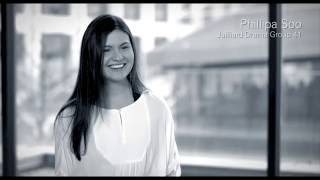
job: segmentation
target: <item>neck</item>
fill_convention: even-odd
[[[127,93],[132,91],[131,85],[127,79],[125,79],[121,81],[108,81],[104,86],[103,94],[109,96],[123,95],[123,93]]]
[[[103,107],[110,108],[117,108],[124,105],[125,101],[129,102],[133,101],[133,96],[132,89],[131,85],[127,79],[125,79],[121,81],[109,81],[104,85],[102,90],[100,91],[102,92],[99,104]]]

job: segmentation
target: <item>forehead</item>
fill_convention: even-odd
[[[126,33],[120,30],[114,30],[108,34],[106,38],[106,43],[104,44],[108,45],[119,44],[126,42],[130,43],[129,35]]]

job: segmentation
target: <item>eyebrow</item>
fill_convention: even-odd
[[[119,45],[121,46],[128,44],[131,44],[128,42],[124,42]],[[113,47],[110,45],[105,45],[104,47],[106,48],[107,47]]]

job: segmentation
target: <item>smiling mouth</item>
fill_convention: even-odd
[[[127,63],[121,63],[123,64],[118,64],[108,65],[108,67],[110,67],[112,69],[119,69],[123,68],[126,64]]]

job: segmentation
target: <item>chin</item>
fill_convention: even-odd
[[[109,79],[111,78],[108,79],[109,81],[118,82],[126,81],[128,79],[125,77],[123,78],[115,78]]]
[[[106,81],[119,82],[127,80],[127,77],[129,74],[125,75],[121,75],[115,76],[109,75],[108,77],[106,74],[105,79]]]

